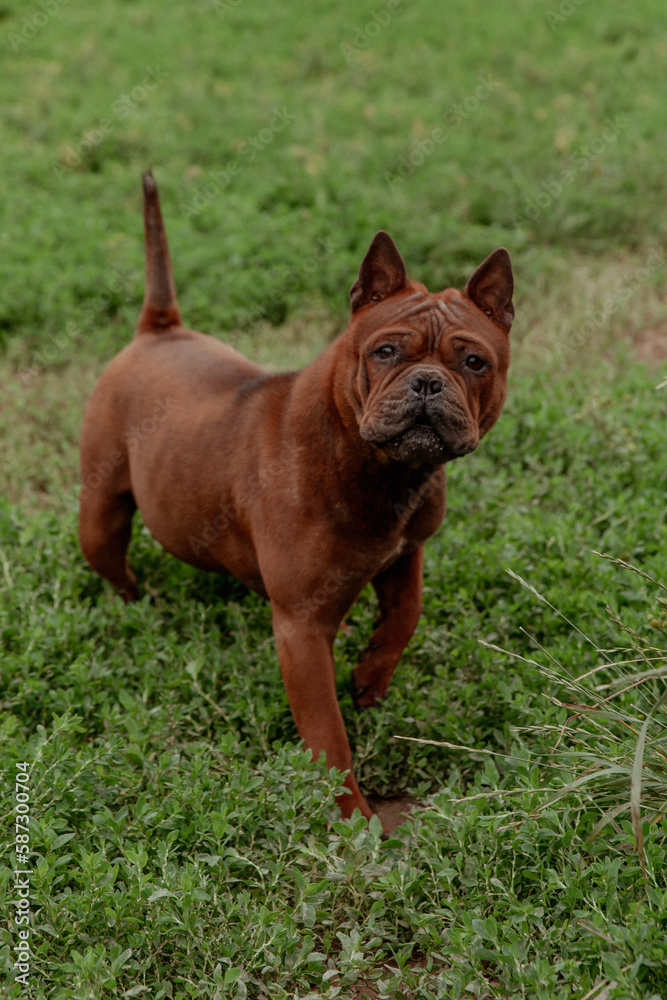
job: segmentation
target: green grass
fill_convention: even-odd
[[[268,607],[237,585],[196,573],[164,554],[141,528],[135,534],[133,559],[150,594],[126,609],[82,563],[75,540],[75,511],[26,513],[7,504],[3,512],[3,611],[3,766],[10,775],[16,759],[32,759],[36,968],[46,997],[120,996],[142,984],[147,996],[212,996],[227,975],[220,995],[272,996],[346,995],[358,975],[386,996],[458,996],[471,986],[483,996],[581,997],[598,982],[617,982],[609,997],[663,995],[665,960],[664,820],[647,814],[643,823],[648,885],[644,886],[628,810],[589,839],[611,802],[629,802],[630,779],[584,786],[562,799],[556,793],[577,776],[576,758],[553,766],[554,733],[572,713],[564,678],[598,663],[583,639],[505,571],[511,567],[607,649],[624,638],[604,611],[604,602],[666,653],[652,585],[593,555],[592,548],[611,551],[664,576],[667,533],[662,455],[665,400],[640,368],[622,379],[609,369],[599,391],[587,392],[575,378],[523,377],[515,386],[504,418],[476,455],[451,468],[450,509],[444,528],[428,547],[424,620],[379,711],[356,715],[348,693],[349,672],[371,629],[371,594],[361,597],[337,646],[340,693],[362,786],[368,793],[416,795],[429,807],[384,844],[375,828],[332,820],[335,783],[298,748],[273,649]],[[647,695],[629,691],[614,704],[620,711],[645,713]],[[557,657],[564,676],[548,675],[549,662],[521,629]],[[394,735],[446,741],[460,750],[391,740]],[[601,745],[619,747],[624,727],[610,723]],[[479,639],[542,663],[511,662]]]
[[[324,1],[315,7],[246,1],[220,10],[206,0],[169,6],[118,0],[103,7],[68,3],[6,61],[2,92],[8,109],[3,144],[3,177],[8,196],[2,231],[2,307],[0,329],[35,351],[69,327],[74,333],[58,355],[67,361],[88,343],[110,353],[124,342],[143,280],[138,175],[151,163],[162,187],[184,313],[197,328],[224,331],[261,313],[276,324],[319,299],[343,317],[348,289],[373,231],[388,228],[415,273],[430,286],[459,284],[495,245],[507,244],[517,263],[520,301],[565,259],[604,254],[612,261],[665,245],[663,167],[658,153],[664,129],[664,106],[656,86],[665,59],[661,0],[615,9],[599,0],[589,0],[552,30],[543,8],[522,0],[511,11],[467,0],[453,14],[446,5],[425,9],[409,2],[350,63],[342,46],[352,43],[379,5]],[[446,136],[402,184],[386,181],[438,127]],[[239,171],[192,215],[188,211],[211,177],[236,165]],[[24,7],[7,0],[1,25],[7,49],[23,23]],[[260,138],[276,108],[291,118],[266,141]],[[575,173],[557,197],[548,193],[569,168]],[[480,78],[493,81],[486,97],[473,107]],[[312,267],[313,254],[326,254],[325,267]],[[541,192],[545,208],[529,209]]]
[[[666,120],[657,84],[664,64],[663,10],[656,0],[617,7],[588,0],[562,22],[536,4],[404,5],[377,34],[364,29],[387,5],[182,2],[164,9],[153,0],[59,5],[26,43],[19,41],[40,10],[6,0],[0,22],[7,58],[1,86],[7,112],[0,154],[6,206],[0,233],[0,381],[0,650],[2,806],[8,821],[2,842],[0,950],[6,966],[1,997],[26,996],[13,976],[14,778],[17,761],[31,763],[31,996],[53,1000],[122,998],[524,998],[528,1000],[667,1000],[666,757],[664,682],[667,665],[664,591],[598,551],[667,580],[666,389],[657,390],[665,345],[664,169],[658,151]],[[461,283],[485,255],[501,243],[511,250],[517,281],[514,357],[506,412],[475,454],[450,466],[448,518],[426,551],[424,615],[381,707],[356,714],[349,693],[350,672],[367,639],[375,611],[371,591],[362,594],[335,646],[340,696],[361,786],[367,794],[413,796],[425,806],[385,842],[376,824],[338,820],[333,801],[340,781],[300,747],[280,679],[267,604],[235,583],[195,572],[164,554],[138,521],[131,551],[144,596],[126,608],[84,564],[76,543],[77,441],[83,403],[105,361],[128,341],[144,286],[138,174],[151,164],[159,181],[184,318],[274,368],[304,364],[345,324],[347,291],[374,230],[389,229],[415,277],[434,287]],[[233,178],[204,202],[209,175],[236,167]],[[99,134],[88,151],[76,150],[90,129]]]

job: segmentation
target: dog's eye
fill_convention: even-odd
[[[465,363],[467,367],[474,371],[480,371],[484,366],[485,368],[486,362],[482,358],[476,355],[470,355],[466,358]]]
[[[381,346],[374,351],[375,355],[381,359],[386,360],[394,357],[396,353],[396,348],[392,345],[386,344]]]

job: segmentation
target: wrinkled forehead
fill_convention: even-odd
[[[509,338],[506,332],[490,319],[462,292],[453,287],[434,294],[416,281],[411,283],[405,291],[360,311],[352,325],[357,357],[364,354],[363,343],[372,338],[374,342],[383,335],[415,333],[421,341],[420,349],[435,354],[447,343],[456,342],[457,336],[475,343],[485,345],[501,368],[506,368],[509,361]]]
[[[451,289],[436,295],[420,289],[411,293],[402,301],[391,303],[395,306],[391,316],[386,318],[391,324],[404,325],[430,337],[464,327],[477,326],[475,310],[459,291]]]
[[[394,296],[385,303],[378,303],[368,315],[362,333],[367,336],[371,331],[370,320],[374,331],[396,329],[413,330],[432,340],[457,330],[466,330],[482,336],[493,335],[490,323],[470,301],[467,297],[455,289],[448,289],[435,295],[421,287],[413,288],[400,296]]]

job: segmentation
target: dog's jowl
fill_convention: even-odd
[[[155,181],[148,173],[143,182],[147,265],[145,298],[135,337],[106,368],[87,405],[81,443],[80,543],[87,561],[130,602],[137,596],[136,578],[126,558],[133,513],[138,507],[151,533],[171,554],[201,569],[232,574],[270,600],[282,676],[298,731],[316,758],[324,750],[327,764],[348,772],[339,804],[345,817],[358,807],[367,818],[372,814],[353,776],[351,753],[336,694],[332,645],[341,622],[364,585],[373,583],[381,614],[365,655],[354,671],[355,698],[362,708],[382,698],[399,659],[418,622],[421,606],[423,546],[445,516],[445,464],[472,451],[498,418],[505,398],[514,281],[508,251],[498,248],[475,271],[464,288],[433,293],[408,277],[402,258],[386,232],[375,234],[350,293],[352,314],[348,328],[300,373],[270,375],[226,344],[182,326]]]

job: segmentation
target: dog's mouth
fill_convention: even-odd
[[[396,445],[408,439],[413,439],[418,438],[426,441],[431,439],[437,442],[442,443],[440,435],[427,415],[423,413],[417,416],[413,423],[400,432],[381,443],[380,447],[387,446]]]
[[[376,440],[375,444],[390,457],[403,461],[429,462],[439,464],[467,454],[475,449],[478,441],[469,434],[454,433],[452,428],[445,427],[441,430],[434,423],[426,412],[423,411],[416,415],[412,423],[397,434],[380,441]]]

